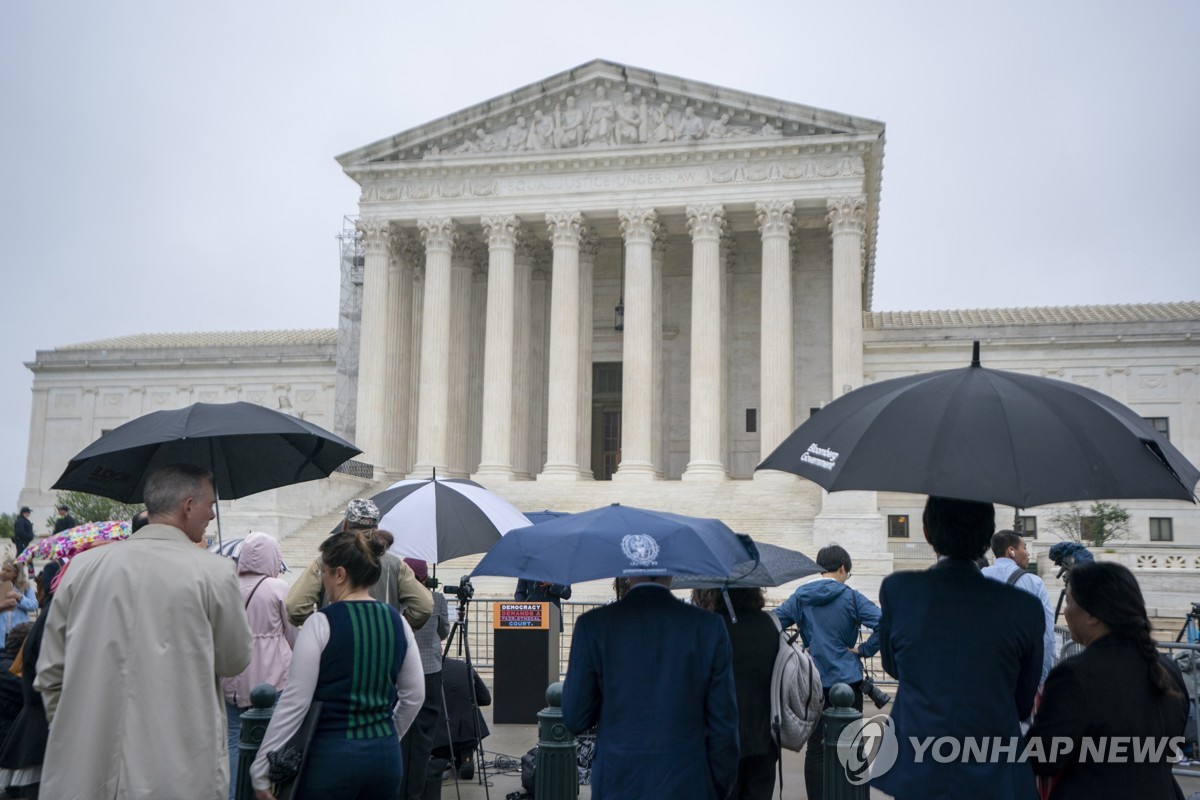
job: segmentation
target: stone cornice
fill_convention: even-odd
[[[865,159],[879,141],[875,137],[819,137],[803,140],[735,144],[725,141],[651,150],[643,146],[597,151],[542,151],[481,156],[469,159],[425,160],[418,162],[386,162],[356,165],[345,172],[363,187],[362,202],[371,202],[370,189],[385,183],[469,178],[479,180],[542,174],[591,171],[600,172],[675,166],[717,165],[747,169],[764,169],[764,163],[788,161],[811,161],[815,168],[831,176],[843,171],[842,160],[850,157],[856,175],[865,175]]]

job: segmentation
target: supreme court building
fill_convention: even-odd
[[[134,336],[39,351],[34,362],[34,405],[24,502],[40,513],[54,502],[50,487],[69,458],[103,431],[149,410],[240,399],[288,408],[356,442],[365,451],[353,474],[234,502],[227,519],[243,518],[296,544],[297,559],[324,533],[347,498],[371,493],[404,476],[470,476],[525,510],[579,511],[612,501],[723,519],[738,531],[809,552],[834,539],[854,554],[856,584],[867,591],[895,567],[924,566],[931,559],[917,520],[924,498],[890,493],[828,493],[791,475],[754,472],[761,459],[817,408],[866,382],[967,365],[973,339],[981,339],[986,366],[1060,377],[1107,392],[1152,420],[1191,460],[1200,462],[1200,303],[1086,307],[889,312],[872,310],[875,239],[880,205],[884,124],[604,61],[595,61],[338,157],[346,174],[361,186],[360,208],[344,234],[338,330]],[[1143,584],[1151,604],[1169,604],[1200,588],[1200,514],[1186,503],[1129,502],[1134,540],[1116,555],[1137,570],[1158,572]],[[1047,538],[1047,509],[1021,512]]]
[[[863,382],[862,315],[870,300],[884,127],[879,123],[598,61],[339,157],[344,170],[362,187],[358,224],[365,250],[354,436],[368,461],[395,474],[477,476],[481,481],[714,481],[751,477],[755,465],[813,409]]]

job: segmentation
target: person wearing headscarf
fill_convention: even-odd
[[[252,654],[249,666],[239,675],[221,680],[226,705],[230,770],[229,800],[233,800],[237,783],[241,714],[251,707],[250,691],[260,684],[270,684],[278,692],[282,691],[286,683],[297,631],[288,619],[285,604],[289,586],[280,578],[281,552],[278,541],[271,535],[253,531],[243,541],[238,557],[239,587],[253,638]]]
[[[1127,798],[1184,798],[1173,776],[1171,759],[1178,757],[1188,717],[1188,700],[1182,675],[1174,662],[1157,651],[1139,584],[1128,568],[1112,562],[1094,562],[1075,566],[1071,571],[1065,597],[1064,615],[1074,641],[1087,646],[1083,652],[1063,661],[1050,671],[1025,751],[1045,753],[1047,757],[1032,759],[1036,774],[1051,777],[1050,800],[1123,800]],[[1123,740],[1122,755],[1085,753],[1085,745],[1114,748]]]
[[[40,572],[36,581],[41,610],[23,645],[22,654],[22,684],[23,706],[8,734],[0,745],[0,787],[6,787],[12,796],[38,800],[41,773],[48,737],[48,725],[41,695],[34,687],[43,633],[61,565],[60,561],[50,561]]]

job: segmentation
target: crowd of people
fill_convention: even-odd
[[[1029,556],[1019,534],[995,530],[993,505],[930,496],[923,515],[924,534],[940,558],[928,571],[896,573],[883,580],[879,606],[845,584],[853,566],[849,552],[833,544],[817,553],[821,577],[800,587],[775,613],[781,626],[796,626],[821,676],[827,706],[834,684],[850,686],[854,708],[863,711],[864,676],[860,660],[880,652],[884,669],[900,683],[888,725],[895,749],[870,784],[898,799],[979,797],[987,800],[1183,798],[1171,771],[1184,739],[1189,703],[1179,668],[1157,652],[1140,587],[1129,569],[1109,561],[1075,567],[1067,583],[1065,618],[1073,640],[1087,649],[1053,667],[1054,614],[1042,579],[1026,571]],[[766,799],[773,794],[780,750],[769,734],[770,676],[779,642],[776,625],[764,620],[762,590],[696,591],[689,606],[670,598],[670,578],[631,578],[626,599],[578,617],[564,690],[563,718],[575,734],[599,728],[591,781],[594,800],[672,797]],[[822,729],[819,725],[808,742],[804,773],[808,799],[824,798]],[[939,740],[957,749],[953,758],[932,757],[929,746]],[[996,561],[982,570],[978,562],[990,547]],[[1100,751],[1108,743],[1140,752]]]
[[[473,775],[476,744],[488,731],[478,707],[492,701],[488,686],[462,661],[442,657],[452,627],[446,600],[424,562],[390,556],[391,534],[378,528],[380,513],[370,500],[352,500],[341,523],[290,587],[279,578],[281,554],[275,537],[255,532],[244,539],[235,570],[202,547],[215,499],[211,476],[200,468],[174,464],[157,470],[145,481],[145,505],[127,541],[47,563],[31,587],[11,561],[0,567],[0,784],[14,797],[83,800],[118,798],[233,798],[240,773],[247,775],[257,800],[274,800],[279,784],[292,784],[298,797],[429,800],[440,796],[443,777]],[[1064,619],[1084,653],[1054,665],[1054,613],[1042,579],[1026,571],[1028,552],[1019,533],[996,530],[992,505],[931,496],[923,513],[923,530],[940,559],[927,571],[892,574],[881,585],[878,605],[846,583],[854,566],[849,552],[834,543],[818,551],[819,578],[804,584],[771,614],[762,589],[695,590],[687,603],[671,594],[669,576],[643,575],[616,582],[618,600],[581,615],[575,622],[562,706],[564,722],[575,734],[598,731],[591,777],[593,799],[692,798],[764,800],[774,793],[781,752],[772,734],[770,686],[782,629],[795,626],[818,671],[826,705],[835,684],[846,684],[860,713],[866,689],[862,660],[879,652],[885,670],[901,684],[889,718],[897,752],[871,783],[898,799],[968,796],[1001,800],[1183,797],[1170,771],[1174,746],[1137,760],[1087,759],[1085,740],[1109,737],[1179,741],[1188,717],[1187,693],[1177,665],[1157,653],[1140,587],[1128,569],[1106,562],[1076,566],[1067,582]],[[277,692],[271,721],[252,764],[238,762],[241,716],[252,704],[251,690],[265,683]],[[930,740],[1012,740],[1015,754],[1029,757],[930,758]],[[804,774],[809,800],[824,797],[824,737],[820,726],[808,741]],[[572,587],[521,581],[517,598],[562,603]],[[292,756],[300,733],[308,743],[302,762]],[[977,560],[990,548],[995,562],[981,569]]]

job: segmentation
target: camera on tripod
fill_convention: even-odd
[[[461,604],[467,602],[473,597],[475,592],[474,588],[468,576],[462,576],[458,585],[445,584],[442,591],[446,594],[455,596]]]
[[[881,709],[893,700],[891,696],[876,686],[873,680],[870,676],[864,676],[861,685],[861,689],[864,695],[870,698],[876,707]]]

